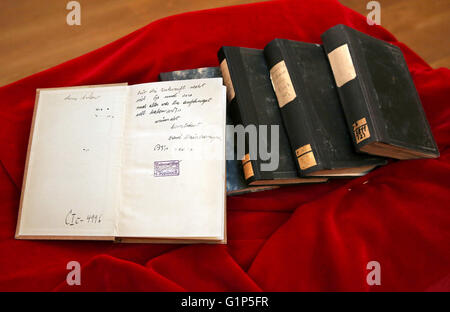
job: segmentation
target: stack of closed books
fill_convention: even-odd
[[[362,176],[379,166],[386,164],[388,158],[402,159],[435,158],[440,155],[401,50],[395,46],[343,25],[337,25],[326,31],[322,36],[323,45],[276,38],[268,43],[263,50],[238,47],[223,46],[218,53],[219,67],[213,67],[160,73],[160,80],[174,80],[222,77],[227,89],[227,124],[234,126],[242,125],[246,145],[242,152],[236,151],[236,134],[227,133],[227,191],[229,195],[262,190],[288,184],[325,182],[329,178]],[[276,163],[275,168],[270,168],[271,161]],[[257,135],[251,136],[253,128]],[[272,160],[267,155],[278,158]]]

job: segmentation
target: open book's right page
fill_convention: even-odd
[[[189,238],[219,240],[224,239],[225,164],[225,120],[226,116],[225,93],[221,78],[152,83],[130,86],[126,111],[122,153],[121,197],[120,210],[116,232],[118,237],[185,239]]]

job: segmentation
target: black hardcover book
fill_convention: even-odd
[[[259,191],[267,190],[277,188],[277,186],[250,186],[246,183],[243,172],[241,161],[236,159],[236,153],[234,149],[233,138],[227,135],[226,138],[226,183],[227,195],[236,195]],[[203,67],[205,68],[191,69],[160,73],[159,77],[161,81],[163,81],[193,79],[210,78],[221,77],[220,67]],[[235,124],[231,118],[228,108],[226,118],[227,125],[233,125]]]
[[[182,80],[195,79],[210,78],[214,78],[221,77],[220,67],[204,67],[202,68],[191,69],[166,72],[162,72],[158,75],[161,81]]]
[[[258,141],[258,151],[260,144],[267,146],[267,150],[273,152],[276,146],[271,147],[271,132],[276,125],[278,129],[278,150],[279,158],[278,167],[274,170],[262,170],[262,165],[270,162],[272,160],[263,160],[258,153],[251,157],[251,150],[248,135],[245,140],[246,148],[245,156],[242,161],[246,180],[252,185],[275,184],[312,183],[327,181],[323,178],[303,178],[299,176],[294,159],[291,152],[287,136],[282,121],[276,98],[271,83],[269,73],[262,50],[236,47],[222,47],[218,53],[220,65],[224,80],[227,87],[227,97],[232,118],[244,126],[254,125],[257,133]],[[261,133],[260,126],[267,126],[267,134]]]
[[[275,39],[266,46],[264,51],[283,120],[287,131],[293,154],[296,158],[299,172],[304,176],[358,176],[363,175],[377,166],[387,163],[385,159],[375,156],[357,153],[354,148],[340,103],[332,72],[322,45],[282,39]]]
[[[398,47],[360,32],[344,25],[336,25],[322,35],[323,42],[335,79],[348,126],[351,132],[354,144],[358,151],[400,159],[425,158],[434,158],[439,156],[439,152],[406,63],[402,53]]]

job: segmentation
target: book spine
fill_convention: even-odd
[[[238,73],[236,73],[228,62],[227,57],[229,53],[231,53],[234,61],[240,60],[240,53],[233,47],[223,47],[218,51],[218,56],[220,64],[220,68],[224,82],[227,88],[227,102],[229,112],[235,126],[241,125],[245,128],[248,124],[255,123],[249,119],[249,113],[245,111],[244,107],[239,102],[238,97],[235,91],[235,88],[240,89],[244,87],[239,85]],[[250,159],[249,137],[246,132],[244,141],[245,147],[244,156],[240,159],[244,175],[245,181],[249,184],[259,179],[258,160],[256,159]],[[233,141],[237,143],[237,136],[236,133]],[[243,68],[241,62],[238,67]],[[235,155],[239,158],[243,155]],[[247,102],[249,106],[248,99]]]
[[[323,45],[329,61],[337,87],[338,92],[345,116],[346,120],[354,145],[357,150],[366,145],[379,140],[379,136],[372,112],[370,108],[368,93],[364,91],[364,78],[361,69],[361,62],[358,62],[357,42],[352,41],[350,36],[344,26],[338,25],[322,34]]]
[[[264,54],[269,68],[273,87],[277,98],[281,113],[282,118],[296,163],[297,169],[301,176],[306,176],[312,172],[323,169],[320,159],[318,147],[315,143],[309,123],[308,116],[302,106],[301,100],[298,96],[294,87],[293,80],[293,73],[288,71],[289,56],[285,53],[286,51],[282,44],[281,40],[275,39],[266,46],[264,50]]]

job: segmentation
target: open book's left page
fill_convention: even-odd
[[[112,239],[115,234],[115,227],[120,201],[120,173],[122,134],[124,127],[124,113],[128,89],[126,85],[44,89],[37,92],[35,112],[30,137],[30,141],[23,187],[21,205],[16,237],[21,238],[71,238]]]

